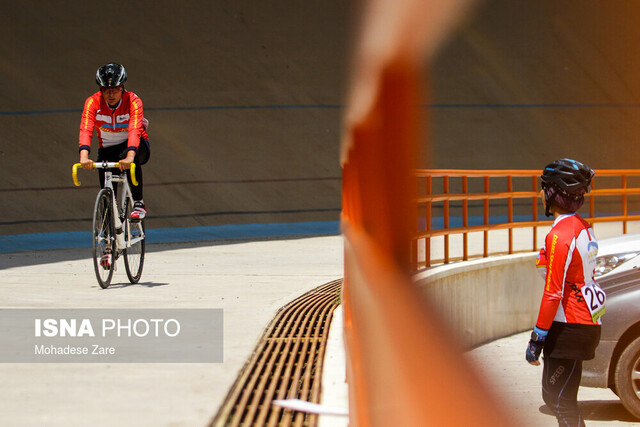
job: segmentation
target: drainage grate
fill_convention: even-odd
[[[210,425],[215,427],[306,426],[312,427],[317,424],[318,415],[284,409],[273,405],[272,400],[294,398],[319,404],[323,360],[331,321],[334,310],[340,302],[342,278],[321,286],[305,294],[282,308],[268,326],[252,356],[229,393],[219,412]]]

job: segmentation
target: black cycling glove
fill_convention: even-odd
[[[537,327],[535,327],[531,335],[531,338],[528,344],[526,351],[526,360],[530,363],[535,364],[539,364],[538,360],[542,351],[544,344],[548,331]]]

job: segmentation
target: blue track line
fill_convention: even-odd
[[[147,243],[191,242],[237,240],[244,239],[269,238],[280,238],[306,236],[336,235],[340,234],[338,221],[320,221],[316,222],[280,223],[252,224],[242,224],[195,227],[146,229]],[[91,231],[77,231],[75,232],[60,232],[7,235],[0,236],[0,253],[4,253],[41,250],[79,248],[91,248]]]

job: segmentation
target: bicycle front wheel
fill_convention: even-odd
[[[134,221],[130,219],[130,215],[133,208],[133,203],[131,199],[128,199],[126,204],[125,231],[125,238],[128,239],[127,247],[124,251],[124,256],[125,268],[129,281],[133,284],[138,283],[141,277],[144,262],[145,250],[145,231],[144,220]]]
[[[104,290],[108,287],[111,281],[115,267],[115,228],[113,220],[113,205],[111,192],[107,189],[102,189],[98,194],[95,205],[93,219],[93,258],[95,274],[99,284]]]

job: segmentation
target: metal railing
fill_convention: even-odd
[[[419,225],[412,242],[412,260],[415,270],[438,264],[446,264],[454,261],[500,254],[512,254],[517,252],[538,250],[538,228],[551,225],[552,221],[539,218],[545,213],[540,200],[539,170],[428,170],[414,170],[414,175],[418,182],[418,195],[414,201],[418,211]],[[622,223],[622,232],[626,235],[628,222],[640,220],[640,214],[630,214],[630,206],[640,205],[637,201],[630,200],[630,196],[640,195],[640,179],[631,186],[630,177],[640,177],[640,170],[596,170],[591,192],[587,194],[585,204],[579,212],[591,223],[617,222]],[[525,249],[514,250],[514,229],[530,229],[532,246]],[[498,248],[490,248],[490,231],[506,230],[508,235],[506,243]],[[471,256],[469,248],[469,233],[481,233],[481,251]],[[456,258],[451,256],[450,238],[455,235],[462,236],[462,255]],[[433,240],[438,237],[442,239],[442,258],[433,256]],[[459,211],[459,215],[451,215],[453,209]],[[436,180],[441,185],[434,190]],[[596,210],[596,198],[601,202]],[[470,215],[471,209],[480,215]]]

